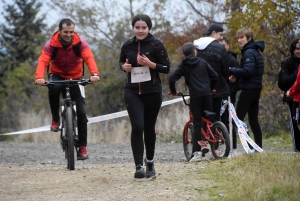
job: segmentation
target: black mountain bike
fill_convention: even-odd
[[[62,121],[61,128],[61,140],[60,138],[62,148],[65,153],[65,157],[67,160],[67,168],[71,170],[75,170],[75,155],[74,148],[78,154],[77,140],[78,142],[78,129],[77,124],[76,105],[75,101],[71,100],[70,90],[70,86],[76,85],[80,85],[85,86],[89,84],[94,84],[88,80],[84,79],[75,80],[69,79],[71,80],[58,80],[45,82],[47,83],[41,86],[45,86],[49,87],[57,85],[61,85],[65,86],[65,91],[64,98],[61,103],[62,109],[61,117]]]

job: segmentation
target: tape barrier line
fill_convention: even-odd
[[[125,111],[122,111],[105,115],[88,118],[88,124],[104,121],[121,117],[128,116],[128,114],[127,110],[123,110]],[[48,126],[43,126],[41,127],[24,130],[20,131],[1,134],[0,135],[14,135],[31,133],[42,132],[46,131],[50,131],[50,125],[46,125]],[[174,99],[167,101],[162,102],[162,103],[161,107],[175,103],[182,101],[182,98],[176,98],[178,99]],[[189,99],[189,97],[186,97],[186,99]]]
[[[235,108],[234,107],[232,103],[230,103],[228,104],[230,113],[238,129],[238,133],[240,138],[241,144],[242,142],[243,147],[247,154],[250,153],[251,153],[250,148],[248,145],[248,143],[256,150],[261,153],[265,151],[259,147],[250,137],[247,133],[247,126],[243,121],[239,120],[236,114]]]

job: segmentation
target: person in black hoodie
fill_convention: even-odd
[[[293,40],[289,47],[289,50],[291,55],[284,59],[281,63],[281,69],[282,75],[278,78],[281,79],[277,82],[280,82],[282,86],[280,87],[285,90],[284,91],[284,95],[283,101],[287,103],[289,107],[289,113],[290,127],[292,139],[293,149],[293,151],[298,152],[300,152],[300,132],[297,126],[297,122],[293,120],[296,114],[296,108],[299,108],[299,103],[295,102],[294,102],[292,98],[286,97],[286,93],[293,85],[296,80],[298,71],[298,69],[300,66],[300,38],[296,38],[298,39]]]
[[[220,25],[216,24],[212,24],[207,31],[203,32],[204,37],[198,39],[193,41],[193,43],[196,47],[197,51],[197,56],[203,59],[210,64],[211,67],[217,72],[218,76],[218,81],[215,89],[216,92],[212,94],[213,102],[213,110],[216,114],[214,121],[220,121],[220,110],[222,105],[222,101],[223,97],[227,97],[230,95],[230,91],[226,81],[229,77],[228,75],[230,64],[230,57],[227,51],[224,46],[219,42],[223,40],[223,29]]]
[[[232,67],[228,70],[231,76],[229,78],[231,82],[235,82],[237,77],[239,80],[239,88],[241,91],[236,107],[236,113],[238,118],[243,121],[248,112],[248,120],[252,131],[254,135],[254,140],[257,145],[262,148],[262,133],[258,118],[259,108],[259,101],[262,88],[262,79],[264,71],[264,61],[262,55],[259,53],[264,51],[265,45],[264,41],[254,41],[254,36],[253,31],[249,28],[246,27],[239,30],[236,35],[238,40],[238,43],[241,49],[242,57],[240,63],[240,67]]]
[[[176,69],[169,78],[169,86],[171,94],[175,95],[177,94],[175,84],[183,75],[187,86],[188,86],[190,95],[190,104],[191,110],[193,117],[194,133],[193,140],[193,153],[190,162],[198,161],[202,156],[201,152],[206,154],[208,151],[207,145],[201,132],[202,127],[205,131],[205,126],[201,119],[204,110],[213,111],[212,98],[212,91],[215,87],[218,79],[218,75],[208,63],[204,60],[196,56],[197,54],[196,48],[192,43],[188,42],[183,45],[182,50],[186,58],[180,63]]]
[[[132,27],[135,36],[131,39],[128,40],[122,45],[119,62],[119,66],[121,70],[127,73],[125,86],[124,87],[124,99],[132,127],[131,136],[131,144],[136,170],[133,178],[138,178],[151,177],[155,175],[154,162],[154,157],[156,137],[155,126],[156,121],[162,102],[162,88],[159,73],[169,74],[170,64],[168,54],[162,42],[158,40],[149,32],[152,27],[152,23],[150,17],[144,14],[139,14],[132,18]],[[143,166],[144,145],[146,150],[146,156],[145,160],[146,170],[145,174]]]

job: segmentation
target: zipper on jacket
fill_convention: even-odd
[[[138,86],[138,94],[141,94],[141,86],[139,81]],[[138,53],[137,58],[139,56],[140,52],[140,41],[138,41]],[[137,66],[139,66],[138,61],[137,59]]]

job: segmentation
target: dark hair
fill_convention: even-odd
[[[63,24],[67,24],[65,25],[70,26],[73,24],[75,26],[74,22],[70,19],[68,18],[64,18],[60,20],[59,25],[59,30],[63,30],[62,29]]]
[[[138,21],[144,21],[147,25],[150,31],[152,27],[152,23],[151,20],[149,16],[145,14],[139,14],[137,15],[134,17],[133,16],[132,23],[132,27],[134,27],[135,23]]]
[[[291,55],[294,55],[294,52],[296,48],[296,45],[299,43],[300,46],[300,38],[296,38],[298,39],[294,39],[290,45],[289,48],[289,52],[290,50]]]
[[[228,44],[230,44],[230,42],[228,38],[223,36],[223,40]]]
[[[190,42],[185,43],[182,47],[182,51],[183,53],[186,57],[194,54],[194,51],[196,48],[194,44]]]

